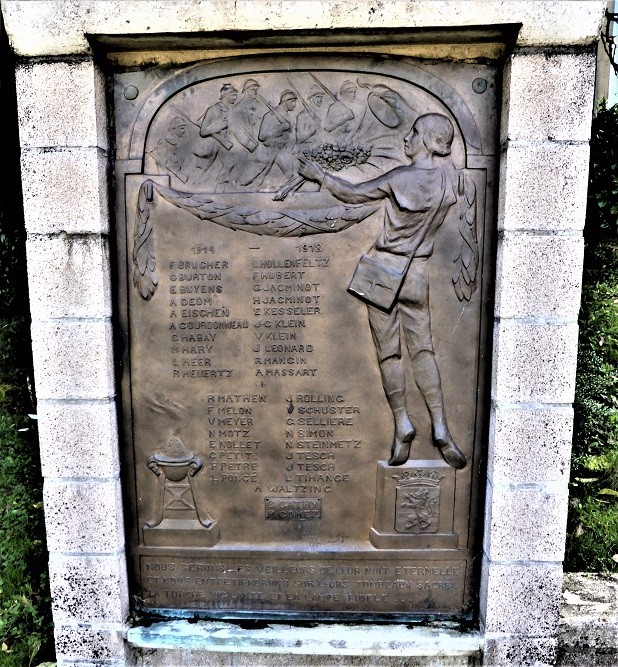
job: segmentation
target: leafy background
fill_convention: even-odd
[[[4,32],[0,32],[0,125],[3,129],[3,150],[5,167],[0,183],[0,666],[5,667],[26,667],[45,659],[54,659],[53,642],[42,504],[42,484],[35,420],[28,416],[36,412],[32,383],[28,299],[23,218],[19,170],[6,167],[19,164],[19,146],[15,103],[14,62]]]
[[[565,567],[566,571],[618,572],[618,105],[608,109],[602,104],[593,120],[587,214],[585,230],[585,251],[576,390],[574,408],[575,412],[567,544]]]

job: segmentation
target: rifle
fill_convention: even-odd
[[[310,72],[310,75],[314,80],[326,93],[334,102],[338,101],[335,95],[325,86],[320,82],[314,74]]]
[[[293,91],[297,96],[300,100],[305,109],[309,114],[315,122],[320,123],[320,120],[318,116],[308,105],[298,91],[288,77],[288,81]]]
[[[226,139],[219,137],[215,134],[209,135],[218,142],[224,148],[229,151],[233,146],[232,142],[226,140]],[[181,116],[199,129],[202,127],[197,123],[176,107],[172,105],[172,109]],[[206,111],[200,118],[202,121],[206,114]],[[206,138],[200,136],[200,138]]]
[[[288,124],[289,126],[289,121],[282,116],[277,109],[258,93],[257,97],[258,97],[263,104],[274,114],[278,121],[282,124]]]

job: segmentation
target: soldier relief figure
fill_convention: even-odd
[[[435,237],[450,211],[458,204],[460,250],[454,266],[453,287],[459,301],[469,301],[476,288],[478,257],[475,183],[463,169],[457,170],[450,156],[455,133],[451,119],[443,113],[419,113],[404,95],[388,85],[343,76],[329,88],[313,72],[281,75],[262,80],[259,75],[219,86],[219,100],[207,106],[200,119],[192,122],[190,112],[175,113],[159,146],[156,165],[177,187],[166,187],[145,179],[138,194],[133,255],[135,285],[144,300],[152,298],[157,286],[154,232],[150,218],[150,203],[155,195],[205,221],[254,234],[284,237],[340,232],[380,212],[382,228],[370,251],[361,257],[348,290],[365,302],[383,388],[393,416],[394,428],[388,464],[396,467],[408,461],[416,430],[408,412],[409,399],[403,361],[406,348],[415,381],[431,419],[433,445],[447,464],[459,470],[468,462],[449,430],[440,376],[432,338],[428,260],[433,254]],[[184,142],[191,154],[181,155],[174,137],[192,131],[196,138]],[[225,197],[218,194],[251,193],[247,199]]]
[[[457,200],[457,181],[453,164],[448,159],[454,134],[453,124],[446,116],[434,113],[421,116],[416,120],[409,135],[404,140],[405,153],[411,164],[398,167],[372,180],[354,184],[327,173],[318,165],[302,158],[299,171],[305,178],[318,182],[340,200],[356,204],[384,199],[386,203],[383,229],[376,240],[371,257],[373,261],[363,268],[363,257],[357,270],[358,282],[368,282],[369,291],[363,286],[357,291],[353,280],[351,290],[366,298],[371,330],[379,361],[383,387],[394,417],[395,427],[389,465],[400,465],[408,460],[411,443],[416,433],[406,408],[406,381],[402,358],[402,330],[412,364],[415,380],[431,416],[433,440],[445,461],[454,468],[464,468],[466,459],[452,438],[447,425],[439,371],[435,359],[431,333],[429,305],[429,286],[426,263],[433,251],[434,238],[448,211]],[[394,286],[391,293],[397,297],[386,311],[382,300],[373,303],[371,289],[376,282],[387,283],[394,269],[401,277],[400,287]]]

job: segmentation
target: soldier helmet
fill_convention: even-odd
[[[248,89],[253,88],[258,89],[259,87],[259,83],[254,79],[247,79],[244,84],[242,90],[242,92],[244,92]]]
[[[186,127],[186,121],[180,116],[175,116],[170,123],[169,129],[172,130],[176,128],[182,127]]]
[[[286,90],[281,94],[280,103],[282,103],[288,100],[297,100],[297,95],[293,92],[290,90]]]
[[[321,87],[317,85],[313,85],[310,89],[309,92],[308,97],[311,98],[317,95],[324,96],[325,92],[324,91]]]
[[[349,91],[356,90],[356,86],[351,80],[347,80],[342,83],[342,84],[340,88],[340,93],[343,93]]]
[[[238,91],[232,84],[226,83],[221,87],[220,91],[220,95],[221,99],[225,94],[232,92],[230,93],[237,93]]]

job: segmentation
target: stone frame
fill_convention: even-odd
[[[52,594],[59,665],[164,665],[177,654],[170,643],[141,663],[127,642],[129,599],[126,573],[119,457],[111,291],[108,114],[103,73],[87,35],[140,35],[224,30],[373,28],[450,28],[509,24],[521,26],[503,77],[494,332],[485,524],[479,598],[481,632],[455,637],[429,650],[415,630],[403,631],[399,656],[449,656],[466,661],[482,650],[485,664],[553,664],[555,652],[568,500],[568,482],[587,177],[595,62],[594,50],[605,2],[406,2],[372,3],[364,0],[346,8],[335,0],[301,2],[294,0],[192,2],[181,0],[145,4],[134,0],[89,2],[1,0],[7,33],[19,60],[16,73],[33,344]],[[182,654],[183,664],[224,664],[199,641]],[[245,652],[246,664],[263,664],[252,657],[260,640],[234,639],[225,650]],[[323,661],[338,654],[326,632],[323,646],[306,644],[299,654],[322,654]],[[356,655],[369,661],[378,649],[357,649]]]

